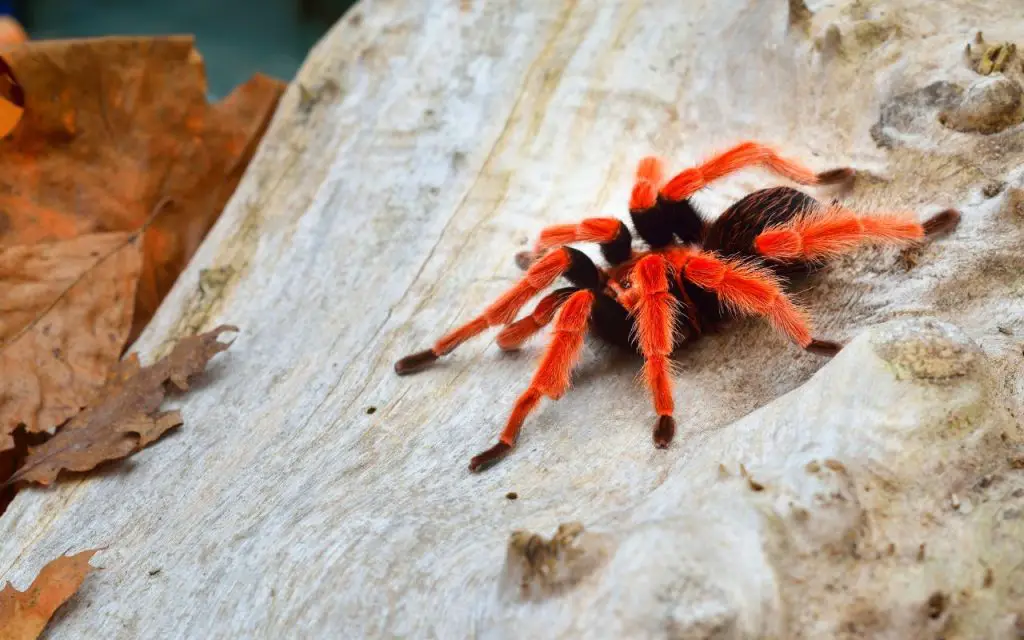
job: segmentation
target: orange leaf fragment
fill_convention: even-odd
[[[244,173],[285,88],[285,84],[258,73],[219,103],[208,104],[205,71],[192,37],[110,37],[73,40],[30,41],[0,53],[0,86],[5,66],[23,91],[24,111],[9,138],[0,142],[0,246],[71,238],[86,233],[139,230],[155,209],[161,211],[143,236],[144,260],[131,339],[136,338],[220,214]]]
[[[220,333],[239,330],[234,326],[222,325],[209,332],[185,338],[178,342],[167,356],[148,367],[140,367],[137,358],[130,357],[111,373],[98,401],[74,417],[50,439],[38,446],[30,449],[23,466],[12,475],[7,484],[23,481],[47,485],[53,482],[62,470],[87,471],[105,461],[123,458],[143,448],[159,438],[167,431],[182,424],[182,416],[176,411],[160,412],[159,408],[165,396],[168,382],[182,391],[188,390],[188,378],[204,371],[211,357],[231,346],[216,340]]]
[[[24,110],[24,93],[23,89],[14,77],[13,73],[7,63],[0,59],[0,138],[4,137],[11,133],[20,120]],[[0,29],[0,46],[3,46],[3,31]]]
[[[0,452],[13,448],[12,432],[22,423],[28,432],[50,431],[89,404],[106,382],[109,369],[118,361],[131,326],[136,286],[141,263],[139,243],[128,233],[91,234],[64,241],[0,249]]]
[[[33,640],[40,635],[57,609],[75,594],[92,568],[88,563],[97,550],[88,550],[74,555],[57,558],[46,565],[26,591],[20,593],[9,582],[0,593],[0,640]]]

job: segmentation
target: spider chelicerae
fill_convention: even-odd
[[[543,229],[532,251],[519,254],[516,260],[526,275],[475,318],[442,336],[432,348],[401,358],[394,367],[399,376],[418,371],[490,327],[503,326],[496,340],[502,350],[514,350],[554,320],[554,330],[530,384],[517,400],[496,445],[472,458],[469,469],[477,472],[495,463],[512,451],[524,421],[544,396],[558,400],[567,390],[588,331],[604,341],[638,353],[644,359],[643,370],[657,416],[652,436],[656,448],[668,448],[676,430],[669,356],[673,351],[737,314],[759,315],[801,348],[828,357],[842,349],[839,343],[814,337],[808,315],[786,294],[795,279],[827,260],[866,244],[909,246],[957,226],[960,212],[948,208],[920,223],[913,213],[879,213],[867,215],[849,210],[837,202],[823,203],[800,191],[784,186],[762,189],[739,200],[713,221],[704,218],[689,198],[714,181],[745,168],[760,167],[802,185],[840,184],[853,178],[854,170],[842,168],[816,173],[763,144],[748,140],[713,156],[705,162],[666,179],[662,160],[650,156],[639,161],[629,209],[633,227],[647,248],[635,251],[631,230],[618,218],[589,218],[575,224],[559,224]],[[531,313],[516,320],[521,308],[562,277],[572,286],[557,289],[542,298]],[[567,245],[574,243],[597,243],[608,267],[598,267],[586,254]]]

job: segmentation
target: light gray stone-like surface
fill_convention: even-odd
[[[1024,328],[1024,139],[1010,92],[985,89],[1019,80],[1017,64],[983,77],[963,49],[981,29],[989,42],[1024,40],[1018,7],[1011,1],[810,2],[791,27],[786,3],[737,0],[675,2],[434,2],[384,0],[360,4],[312,53],[228,209],[137,346],[148,363],[176,337],[229,321],[243,331],[180,405],[187,424],[175,434],[105,473],[21,493],[0,522],[0,576],[23,588],[46,562],[66,551],[106,545],[89,580],[47,632],[50,638],[393,637],[1010,637],[1024,606],[1024,472],[1019,450]],[[861,173],[843,202],[864,209],[915,208],[925,214],[953,205],[964,213],[959,230],[914,254],[868,249],[840,260],[802,292],[822,336],[853,341],[832,363],[799,351],[758,321],[743,321],[682,355],[675,389],[680,430],[671,449],[657,452],[649,442],[653,412],[632,360],[590,345],[571,393],[532,416],[512,457],[481,476],[465,470],[470,456],[492,443],[512,403],[531,376],[542,342],[511,357],[481,338],[417,377],[394,377],[392,363],[478,310],[519,276],[512,255],[545,224],[610,213],[624,216],[635,161],[660,152],[680,170],[714,150],[748,138],[765,140],[820,170],[849,164]],[[752,170],[700,193],[700,203],[713,212],[772,179]],[[575,522],[552,545],[513,530],[552,536],[559,524]],[[977,132],[986,117],[995,133]]]

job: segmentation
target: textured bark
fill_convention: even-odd
[[[148,364],[179,336],[231,322],[243,331],[179,408],[186,427],[107,473],[20,494],[0,522],[0,575],[23,589],[48,558],[101,545],[96,571],[54,622],[49,637],[716,637],[1012,637],[1024,611],[1024,463],[1018,453],[1024,325],[1024,136],[1008,81],[1020,85],[1020,59],[963,50],[979,28],[992,43],[1024,39],[1016,2],[1004,1],[790,3],[735,0],[676,2],[433,2],[386,0],[358,5],[309,56],[228,208],[138,344]],[[635,160],[653,151],[680,168],[745,137],[770,142],[818,170],[850,165],[860,174],[842,202],[865,210],[961,208],[960,229],[919,251],[864,250],[839,261],[801,293],[823,337],[852,341],[832,362],[797,350],[759,321],[741,321],[683,353],[675,386],[679,433],[668,451],[651,446],[653,411],[632,359],[589,345],[571,393],[532,415],[512,456],[481,476],[466,471],[470,456],[490,445],[535,366],[541,340],[512,357],[478,338],[417,377],[396,378],[392,363],[475,313],[520,275],[512,257],[544,224],[625,211]],[[711,213],[773,180],[753,170],[700,193],[699,203]]]

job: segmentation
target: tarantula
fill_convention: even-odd
[[[479,472],[510,453],[524,421],[544,396],[557,400],[566,392],[588,330],[604,341],[639,353],[644,359],[643,372],[658,417],[652,433],[655,447],[667,448],[676,432],[669,355],[682,344],[718,327],[727,318],[741,314],[759,315],[803,349],[828,357],[837,354],[842,345],[813,336],[808,315],[785,293],[795,279],[827,259],[868,243],[909,246],[958,225],[960,212],[949,208],[920,223],[912,213],[889,213],[866,216],[844,208],[837,201],[825,204],[798,190],[783,186],[759,190],[739,200],[713,221],[706,220],[688,199],[713,181],[754,165],[803,185],[838,184],[854,177],[853,169],[842,168],[816,173],[762,144],[748,141],[720,153],[666,180],[661,159],[649,157],[640,160],[628,210],[634,228],[648,249],[634,251],[630,229],[618,218],[588,218],[576,224],[559,224],[542,229],[533,251],[516,256],[526,275],[478,316],[443,336],[432,348],[400,359],[394,367],[399,376],[418,371],[490,327],[504,326],[496,340],[502,350],[514,350],[554,319],[554,332],[527,390],[518,398],[497,444],[471,459],[470,470]],[[515,319],[529,300],[553,284],[561,276],[572,285],[545,295],[529,315]],[[572,243],[597,243],[609,267],[600,269],[585,253],[566,245]]]

